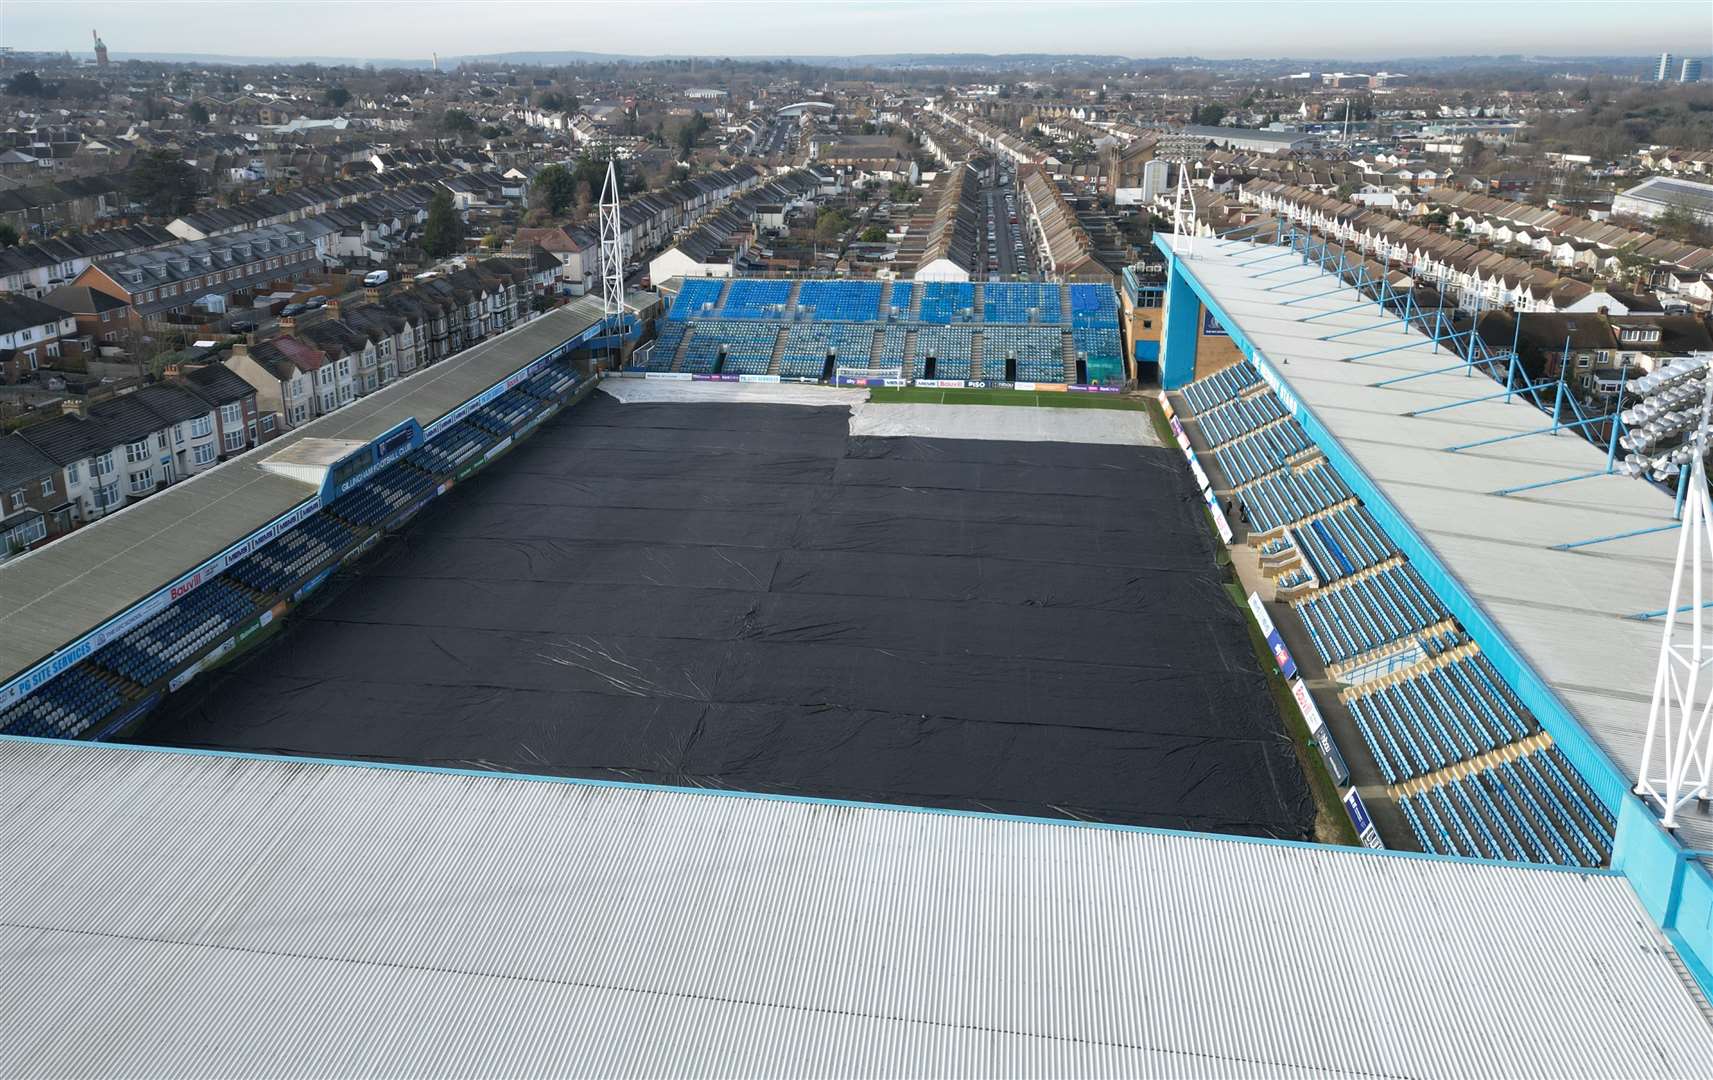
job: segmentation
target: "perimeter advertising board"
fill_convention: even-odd
[[[1335,782],[1342,785],[1350,780],[1348,768],[1305,683],[1300,678],[1291,681],[1292,693],[1314,740]]]
[[[1344,792],[1343,801],[1348,814],[1364,846],[1376,850],[1383,850],[1385,846],[1374,825],[1358,792],[1352,788]]]
[[[1267,642],[1270,650],[1281,673],[1287,680],[1294,679],[1298,673],[1297,667],[1276,626],[1272,621],[1257,593],[1251,592],[1248,597],[1248,603]]]

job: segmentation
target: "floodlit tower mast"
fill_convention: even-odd
[[[1656,677],[1635,792],[1658,808],[1665,828],[1676,828],[1679,808],[1693,800],[1707,800],[1713,771],[1713,637],[1705,579],[1713,553],[1713,504],[1709,494],[1706,459],[1713,446],[1713,380],[1708,370],[1713,354],[1699,354],[1671,363],[1629,384],[1643,400],[1621,417],[1628,432],[1618,441],[1629,451],[1622,468],[1631,475],[1663,483],[1676,480],[1684,497],[1677,552],[1668,605],[1660,615],[1663,627]]]
[[[609,336],[618,334],[622,330],[624,309],[624,269],[621,243],[620,198],[619,182],[614,160],[610,157],[599,206],[601,242],[601,266],[603,293],[604,334]],[[616,358],[616,347],[609,346],[609,360]]]

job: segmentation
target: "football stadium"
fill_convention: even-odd
[[[739,278],[674,280],[615,325],[591,297],[547,314],[0,568],[0,771],[4,777],[5,1073],[150,1075],[1082,1075],[1693,1076],[1713,1061],[1713,819],[1691,808],[1673,831],[1634,793],[1658,628],[1635,616],[1665,592],[1675,546],[1670,494],[1599,471],[1606,454],[1472,376],[1478,363],[1344,253],[1286,226],[1240,238],[1162,238],[1158,396],[1122,393],[1146,351],[1126,337],[1113,284]]]

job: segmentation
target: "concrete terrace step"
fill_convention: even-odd
[[[688,352],[689,344],[696,332],[695,326],[691,325],[686,328],[685,333],[680,342],[677,350],[673,358],[670,370],[674,372],[682,371],[682,364]]]

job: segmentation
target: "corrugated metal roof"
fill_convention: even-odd
[[[1138,830],[631,786],[0,738],[0,1074],[104,1076],[765,1076],[769,1075],[1702,1076],[1713,1057],[1713,1032],[1622,877]]]
[[[1607,454],[1572,432],[1523,437],[1451,453],[1448,447],[1548,428],[1552,420],[1523,399],[1479,401],[1419,416],[1410,413],[1493,394],[1501,389],[1491,380],[1452,370],[1382,387],[1377,382],[1446,368],[1458,358],[1370,307],[1329,314],[1361,303],[1360,295],[1310,266],[1285,271],[1281,258],[1257,263],[1257,249],[1246,243],[1198,240],[1188,266],[1289,385],[1393,503],[1625,775],[1634,777],[1640,761],[1659,643],[1659,623],[1624,617],[1666,606],[1678,534],[1664,530],[1587,547],[1556,551],[1554,546],[1673,525],[1673,499],[1661,490],[1615,473],[1501,496],[1495,491],[1602,472]],[[1681,831],[1690,846],[1713,847],[1713,817],[1689,810]],[[1350,363],[1343,359],[1384,349],[1396,350]]]

